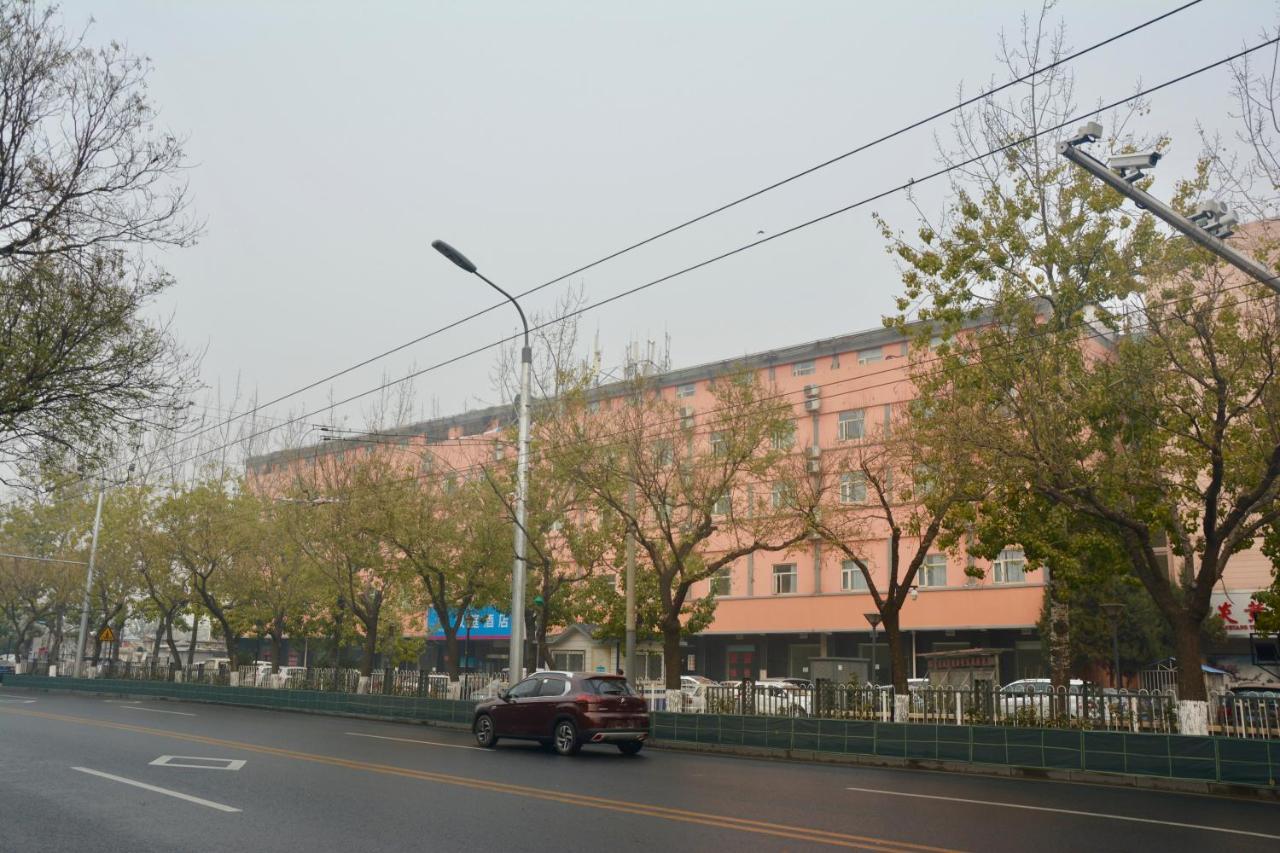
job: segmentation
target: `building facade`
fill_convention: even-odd
[[[695,594],[717,596],[714,621],[682,649],[682,671],[721,679],[812,676],[814,658],[876,658],[880,681],[889,679],[889,653],[882,637],[874,637],[866,615],[876,610],[859,569],[817,541],[809,541],[785,553],[758,553],[741,558],[720,576],[695,586]],[[708,383],[731,370],[754,370],[763,384],[794,404],[795,451],[816,458],[862,436],[913,397],[907,341],[897,330],[880,328],[668,372],[649,379],[692,417],[715,403]],[[1037,627],[1044,599],[1046,569],[1028,570],[1021,551],[1011,547],[993,560],[977,560],[962,552],[930,554],[900,615],[911,678],[927,676],[929,655],[972,648],[998,650],[1001,682],[1047,675],[1047,665]],[[502,455],[505,446],[495,440],[512,421],[511,407],[501,406],[405,426],[394,431],[396,444],[427,449],[446,463],[439,470],[466,471]],[[1230,613],[1238,620],[1247,614],[1248,595],[1270,582],[1268,565],[1257,551],[1247,551],[1235,557],[1223,585]],[[361,451],[360,439],[264,455],[250,461],[250,475],[264,477],[339,454]],[[860,543],[875,578],[886,575],[888,538]],[[591,392],[600,402],[624,396],[626,385],[600,386]],[[1243,646],[1238,642],[1221,651],[1239,655]],[[388,443],[385,433],[374,443]]]

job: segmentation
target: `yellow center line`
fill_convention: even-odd
[[[951,849],[811,828],[604,798],[486,780],[468,779],[450,775],[312,753],[125,723],[98,720],[68,715],[5,707],[0,712],[125,731],[258,753],[363,771],[566,804],[778,837],[790,840],[887,853],[914,851],[921,853],[958,853]]]

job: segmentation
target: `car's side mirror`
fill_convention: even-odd
[[[510,690],[504,689],[498,692],[498,698],[504,701],[511,701]]]

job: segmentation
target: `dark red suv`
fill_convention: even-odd
[[[547,671],[536,673],[504,691],[496,698],[479,702],[474,715],[473,729],[478,745],[491,748],[502,738],[535,740],[553,746],[560,755],[573,755],[585,743],[613,743],[625,755],[634,755],[641,750],[649,732],[649,718],[643,700],[634,694],[623,677],[611,675]]]

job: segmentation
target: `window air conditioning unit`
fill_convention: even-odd
[[[808,473],[813,474],[817,474],[821,473],[821,464],[818,458],[811,457],[807,461],[806,468]]]
[[[811,446],[807,448],[807,456],[811,459],[818,459],[821,455],[821,448],[817,446]]]
[[[817,399],[820,395],[820,389],[818,385],[813,383],[804,385],[804,391],[806,399]]]
[[[817,398],[805,399],[805,410],[809,412],[816,412],[820,411],[821,400]]]

